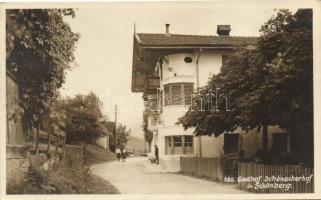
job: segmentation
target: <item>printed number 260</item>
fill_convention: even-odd
[[[230,183],[235,182],[235,179],[232,177],[224,177],[224,182],[229,182]]]

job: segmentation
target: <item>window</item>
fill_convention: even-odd
[[[193,136],[185,136],[184,140],[185,139],[184,154],[193,154]]]
[[[193,145],[193,136],[185,136],[185,146],[192,147]]]
[[[171,87],[172,87],[171,90],[171,95],[170,100],[172,103],[172,105],[183,105],[184,103],[184,98],[182,92],[182,84],[172,84]]]
[[[189,136],[185,135],[186,136],[166,136],[165,139],[165,154],[170,155],[180,155],[189,154],[193,154],[193,136]]]
[[[192,63],[193,61],[194,60],[190,57],[185,57],[184,60],[185,63]]]
[[[182,145],[182,137],[184,136],[174,136],[174,146],[177,147],[181,147]]]
[[[191,105],[191,100],[193,92],[193,84],[185,84],[184,87],[184,95],[185,105]]]
[[[168,84],[164,86],[164,106],[175,105],[190,105],[191,103],[191,96],[193,93],[193,83],[176,83],[172,84]]]

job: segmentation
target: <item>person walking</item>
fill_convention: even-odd
[[[121,156],[121,152],[120,148],[116,148],[116,152],[115,150],[117,157],[117,158],[120,163]]]
[[[154,145],[155,149],[155,154],[156,162],[155,160],[156,164],[159,164],[159,151],[157,145]]]
[[[125,147],[122,151],[122,161],[125,162],[126,158],[126,154],[127,152]]]

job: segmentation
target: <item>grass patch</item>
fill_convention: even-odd
[[[45,171],[41,166],[43,162],[31,162],[27,175],[24,182],[20,185],[11,186],[7,188],[7,194],[118,194],[119,192],[116,188],[107,181],[90,173],[90,170],[84,159],[71,159],[64,160],[53,166],[53,168],[49,170]]]
[[[115,154],[113,153],[109,150],[104,149],[96,145],[88,144],[87,143],[85,150],[84,154],[85,154],[86,165],[91,166],[89,165],[112,161],[117,159]]]

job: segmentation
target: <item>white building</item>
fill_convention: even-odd
[[[219,157],[228,154],[234,154],[238,155],[240,150],[244,150],[246,156],[251,156],[255,154],[258,149],[262,147],[262,134],[257,134],[256,130],[246,134],[240,130],[236,130],[235,133],[223,134],[217,138],[208,136],[196,137],[193,136],[193,129],[184,130],[182,126],[175,124],[178,120],[189,108],[191,101],[190,95],[199,88],[206,85],[210,77],[219,72],[226,55],[234,52],[236,46],[243,45],[249,46],[255,44],[257,38],[251,37],[233,37],[229,35],[231,29],[229,25],[217,25],[217,36],[184,35],[172,34],[169,31],[169,24],[166,24],[166,32],[162,34],[158,34],[134,33],[134,38],[132,84],[132,92],[144,92],[144,99],[153,102],[146,105],[146,111],[144,112],[145,122],[149,130],[153,132],[153,138],[151,154],[154,152],[154,143],[159,147],[160,163],[171,169],[179,170],[179,157],[184,156]],[[269,148],[272,148],[272,144],[273,132],[282,132],[279,128],[270,127]]]
[[[114,122],[107,122],[107,127],[104,132],[105,132],[105,135],[103,135],[97,138],[95,142],[95,144],[107,150],[109,150],[110,136],[111,135],[113,134],[114,128],[115,127]]]

